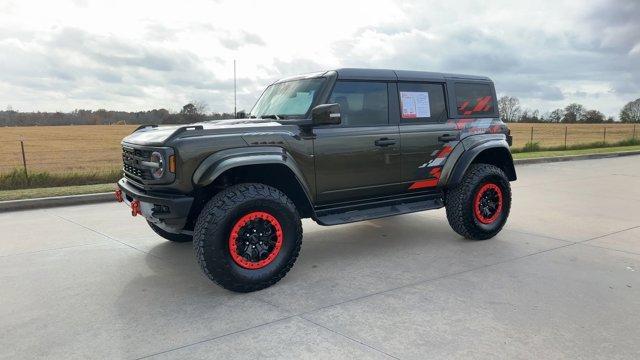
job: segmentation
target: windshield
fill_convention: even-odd
[[[311,105],[315,99],[325,79],[323,78],[315,78],[313,79],[306,79],[296,80],[273,84],[267,88],[251,111],[250,116],[261,118],[275,118],[273,119],[296,117],[303,117],[308,111]]]

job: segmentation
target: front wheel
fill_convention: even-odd
[[[194,233],[194,247],[197,259],[206,276],[226,289],[239,292],[251,292],[273,285],[286,275],[296,260],[300,250],[302,237],[301,221],[294,204],[286,195],[279,190],[263,184],[249,183],[231,186],[217,194],[207,203],[197,220]]]
[[[486,164],[472,164],[467,171],[459,184],[453,188],[448,190],[446,194],[446,208],[447,218],[454,231],[468,239],[481,240],[492,238],[502,229],[509,215],[511,203],[511,191],[508,179],[502,170],[494,165]]]

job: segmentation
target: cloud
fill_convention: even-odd
[[[7,13],[0,12],[0,108],[9,105],[24,110],[68,110],[79,107],[133,110],[161,107],[177,109],[191,99],[207,102],[212,111],[230,111],[233,106],[232,61],[238,60],[238,108],[250,109],[265,85],[281,77],[339,67],[372,67],[466,73],[491,76],[499,93],[518,96],[525,107],[539,107],[543,112],[577,100],[612,116],[627,102],[640,96],[640,2],[633,0],[605,1],[541,0],[533,3],[496,0],[489,2],[462,0],[454,5],[448,2],[424,0],[397,1],[373,0],[363,3],[331,0],[313,16],[303,18],[292,10],[303,11],[304,6],[294,1],[275,4],[258,2],[250,10],[233,1],[185,0],[186,6],[160,3],[152,7],[141,4],[127,4],[129,11],[123,12],[116,5],[90,0],[60,2],[52,6],[35,5],[25,1],[0,4]],[[330,10],[338,6],[343,10],[339,13]]]
[[[220,39],[221,44],[227,48],[233,50],[235,50],[243,46],[247,46],[251,45],[262,46],[266,44],[261,37],[256,34],[245,32],[247,31],[242,31],[235,34],[229,34]]]

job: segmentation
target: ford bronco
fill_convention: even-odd
[[[124,177],[117,184],[116,199],[130,206],[132,215],[142,215],[153,230],[163,238],[177,242],[193,242],[196,257],[203,271],[211,280],[228,289],[241,292],[255,291],[275,284],[291,269],[299,253],[302,239],[301,218],[310,218],[322,225],[335,225],[445,207],[448,221],[455,232],[468,239],[487,239],[496,235],[506,222],[511,206],[510,182],[517,179],[509,147],[511,140],[510,132],[498,116],[494,86],[491,80],[485,77],[424,72],[364,69],[339,69],[281,79],[268,86],[246,118],[205,122],[182,126],[142,126],[122,140]]]

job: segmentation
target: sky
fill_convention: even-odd
[[[74,109],[101,109],[133,111],[161,108],[177,111],[190,100],[206,103],[209,111],[233,111],[233,59],[237,61],[238,109],[250,110],[264,88],[273,81],[286,76],[341,67],[387,68],[485,75],[493,78],[499,95],[517,96],[524,108],[539,109],[544,113],[574,101],[615,117],[625,103],[640,97],[640,0],[530,1],[344,1],[246,1],[184,0],[178,1],[0,0],[0,109],[11,108],[21,111],[70,111]]]

